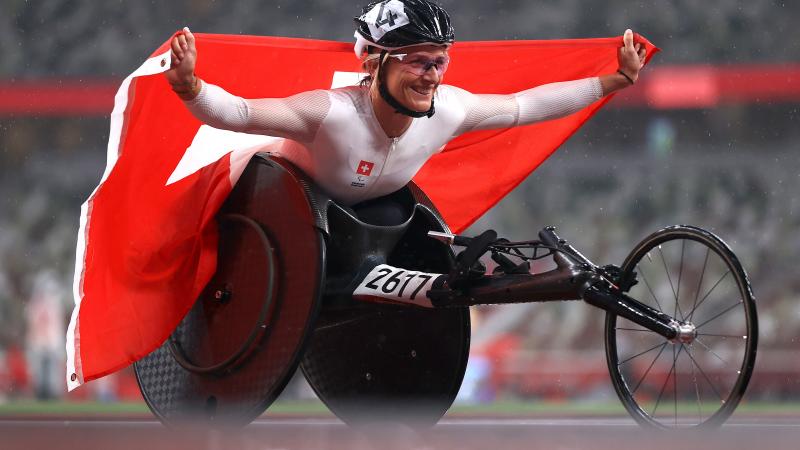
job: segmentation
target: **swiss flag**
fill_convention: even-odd
[[[124,81],[116,94],[109,135],[106,169],[98,186],[82,206],[77,243],[73,293],[75,305],[67,333],[67,381],[69,389],[127,366],[160,346],[183,318],[216,269],[217,231],[214,217],[253,154],[281,142],[276,138],[217,130],[199,123],[171,90],[161,73],[170,68],[169,40]],[[414,179],[435,203],[452,230],[460,232],[516,186],[607,101],[608,97],[570,116],[524,127],[469,133],[451,142],[441,153],[432,157]],[[198,74],[205,80],[244,98],[281,97],[312,89],[328,89],[338,78],[355,84],[360,67],[349,43],[285,38],[197,34]],[[447,83],[478,93],[512,93],[546,83],[613,73],[617,68],[617,48],[622,45],[622,37],[600,39],[544,41],[463,42],[453,45]],[[356,172],[369,176],[374,164],[361,160]],[[658,50],[638,35],[636,39],[647,46],[649,59]]]
[[[361,160],[358,166],[357,171],[358,175],[370,176],[372,170],[374,166],[374,163],[362,160]]]

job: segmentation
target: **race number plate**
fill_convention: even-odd
[[[446,275],[408,270],[382,264],[375,267],[364,279],[354,292],[353,297],[357,299],[372,299],[379,298],[390,302],[411,304],[432,309],[433,305],[425,294],[432,288],[435,279]]]

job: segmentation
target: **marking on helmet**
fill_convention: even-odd
[[[381,3],[380,8],[378,15],[378,19],[375,23],[375,25],[381,26],[387,23],[391,26],[395,26],[395,19],[398,17],[397,14],[392,11],[386,11],[386,15],[384,16],[384,9],[385,3]],[[380,17],[385,17],[383,19]]]
[[[386,33],[390,31],[408,24],[409,20],[405,12],[405,7],[401,0],[388,0],[376,5],[369,11],[359,18],[368,25],[372,37],[374,41],[380,40]]]

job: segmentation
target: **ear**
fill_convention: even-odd
[[[377,79],[379,64],[379,59],[371,59],[362,63],[362,68],[363,72],[368,73],[373,80]]]
[[[378,59],[370,59],[372,60],[364,61],[361,67],[365,70],[364,71],[374,76],[375,76],[375,72],[377,71],[378,65]]]

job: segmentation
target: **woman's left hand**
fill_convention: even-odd
[[[634,39],[633,32],[628,28],[623,35],[623,46],[618,49],[618,65],[620,70],[632,80],[635,82],[638,78],[639,72],[645,63],[646,50],[643,44],[639,43],[634,43]]]

